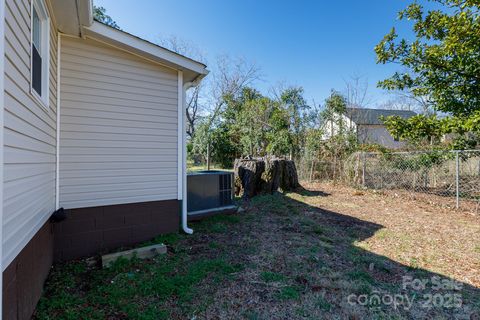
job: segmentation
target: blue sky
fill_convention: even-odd
[[[216,56],[224,53],[233,57],[240,56],[261,66],[263,81],[256,85],[266,94],[269,88],[280,82],[304,87],[306,98],[310,101],[323,102],[328,95],[331,89],[344,90],[346,79],[355,74],[365,77],[369,82],[369,88],[373,101],[372,106],[388,98],[382,91],[376,88],[376,82],[389,76],[398,66],[376,65],[373,48],[395,24],[406,36],[410,34],[405,23],[399,24],[396,20],[398,11],[406,7],[410,1],[402,0],[346,0],[342,1],[312,0],[228,0],[136,0],[94,0],[95,4],[106,8],[109,15],[119,24],[122,29],[151,41],[174,35],[193,44],[201,50],[210,64],[214,63]]]

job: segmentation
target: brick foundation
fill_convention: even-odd
[[[50,222],[47,222],[36,234],[5,270],[3,273],[3,320],[25,320],[30,319],[41,296],[44,283],[49,273],[53,260],[53,247],[54,241],[53,228]]]
[[[175,200],[148,202],[66,210],[67,219],[54,225],[55,243],[54,262],[63,261],[90,256],[124,246],[130,246],[153,238],[158,235],[178,231],[180,220],[179,201]]]
[[[148,202],[66,210],[68,219],[54,224],[48,222],[41,228],[3,273],[3,320],[26,320],[30,319],[41,296],[44,283],[54,262],[64,261],[91,256],[124,246],[131,246],[151,239],[161,234],[179,231],[180,221],[180,202],[174,200]]]

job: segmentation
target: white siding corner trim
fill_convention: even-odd
[[[59,206],[67,209],[141,202],[178,199],[178,169],[179,117],[182,111],[178,111],[178,72],[174,70],[150,62],[92,39],[84,39],[62,36],[61,45],[60,129],[59,170]]]
[[[4,150],[3,146],[4,118],[4,79],[5,51],[4,47],[5,43],[5,34],[4,30],[5,26],[5,0],[0,0],[0,21],[3,21],[0,25],[0,76],[0,99],[1,103],[0,110],[0,180],[1,181],[0,186],[0,239],[3,239],[3,180],[4,161],[3,154]],[[2,240],[0,243],[0,271],[3,272],[3,259]],[[3,277],[0,277],[0,301],[3,301]],[[2,307],[3,303],[0,303],[0,319],[3,312]]]
[[[57,103],[56,126],[56,156],[55,189],[55,207],[57,211],[60,208],[59,187],[60,154],[60,114],[61,110],[60,105],[60,87],[61,83],[60,79],[61,61],[61,34],[59,31],[58,35],[57,46]]]
[[[177,197],[179,201],[183,199],[183,177],[184,173],[183,162],[183,153],[184,143],[183,139],[184,123],[184,115],[186,111],[184,107],[183,98],[183,72],[178,70],[178,84],[177,82],[178,90],[178,125],[177,129],[178,139],[177,153],[178,171],[178,193]]]

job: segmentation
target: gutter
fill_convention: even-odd
[[[93,1],[91,0],[76,0],[75,3],[77,11],[77,16],[79,27],[79,33],[81,38],[85,37],[84,27],[90,27],[93,23]]]
[[[186,142],[185,117],[186,108],[185,99],[186,91],[191,88],[197,86],[205,75],[201,74],[202,75],[197,76],[194,81],[183,84],[182,93],[181,103],[182,109],[182,123],[181,127],[182,133],[182,228],[185,233],[189,234],[193,234],[193,229],[189,228],[188,225],[187,199],[187,158]]]

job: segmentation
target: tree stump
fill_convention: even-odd
[[[299,186],[298,177],[296,167],[294,161],[277,158],[252,158],[248,157],[241,159],[236,159],[234,163],[235,189],[235,193],[238,197],[241,193],[246,200],[259,194],[272,193],[278,190],[285,191],[296,190]]]

